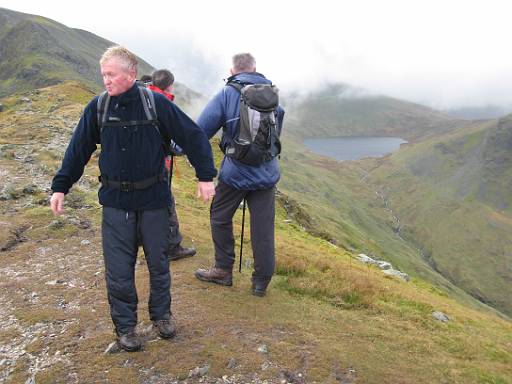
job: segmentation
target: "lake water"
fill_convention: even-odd
[[[399,149],[401,144],[406,143],[404,139],[393,137],[340,137],[336,138],[320,138],[304,139],[305,146],[314,153],[334,158],[338,160],[356,160],[367,157],[380,157],[393,152]]]

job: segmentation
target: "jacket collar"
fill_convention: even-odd
[[[135,99],[139,99],[140,98],[139,93],[138,86],[136,82],[135,81],[131,88],[124,92],[119,95],[111,97],[113,101],[114,99],[118,104],[122,105],[126,105],[127,104],[131,101]]]
[[[256,77],[262,78],[265,79],[264,75],[258,72],[242,72],[231,76],[224,80],[227,82],[235,80],[240,80],[242,81]]]

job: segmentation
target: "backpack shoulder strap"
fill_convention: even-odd
[[[166,134],[165,130],[163,131],[159,128],[159,124],[156,109],[156,105],[153,92],[147,88],[139,85],[139,91],[144,110],[148,121],[152,123],[159,134],[162,140],[162,144],[165,154],[169,154],[171,150],[172,139]]]
[[[229,80],[226,85],[229,86],[233,87],[235,89],[240,93],[241,93],[242,88],[246,85],[236,80]]]
[[[146,116],[148,121],[158,121],[157,116],[155,103],[153,94],[150,90],[145,87],[139,86],[139,91],[141,99]]]
[[[99,96],[97,102],[97,124],[101,131],[101,128],[106,121],[108,108],[109,108],[110,101],[110,97],[106,91],[103,91]]]

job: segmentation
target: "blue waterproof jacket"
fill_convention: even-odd
[[[113,127],[103,127],[100,134],[97,119],[97,96],[88,103],[74,132],[64,157],[61,167],[54,178],[51,187],[53,191],[67,193],[73,184],[82,176],[84,169],[92,154],[97,148],[97,144],[101,143],[101,151],[99,159],[99,166],[102,176],[117,182],[138,182],[159,175],[165,175],[164,161],[165,156],[160,133],[151,124],[142,124]],[[159,130],[177,143],[184,150],[195,169],[197,178],[201,181],[212,181],[217,173],[213,163],[211,147],[205,134],[188,116],[162,94],[154,93],[155,107],[159,124]],[[124,191],[118,188],[102,185],[99,191],[99,203],[105,206],[132,211],[138,210],[163,208],[172,202],[167,180],[162,180],[144,189],[138,190]],[[106,117],[113,117],[123,121],[135,121],[143,123],[147,119],[139,93],[138,87],[135,85],[120,96],[112,96]]]
[[[240,118],[239,103],[240,93],[232,87],[226,85],[206,106],[197,120],[198,125],[203,129],[209,138],[213,137],[217,133],[220,128],[223,128],[223,140],[221,144],[223,147],[226,141],[233,140],[236,134],[237,125]],[[279,182],[280,174],[279,167],[277,158],[257,166],[247,165],[229,157],[224,157],[218,179],[236,189],[245,190],[258,190],[271,188]],[[232,76],[228,80],[234,79],[244,84],[271,84],[270,80],[266,79],[263,75],[256,72],[244,72]],[[279,106],[278,113],[278,132],[281,133],[284,115],[284,110]]]

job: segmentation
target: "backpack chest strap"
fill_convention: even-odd
[[[130,126],[151,125],[157,125],[160,123],[156,120],[135,120],[131,121],[110,121],[103,123],[103,127],[122,127]]]

